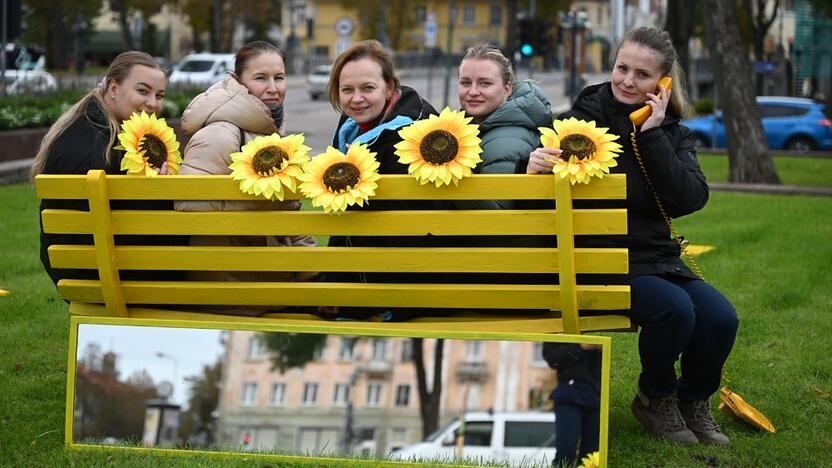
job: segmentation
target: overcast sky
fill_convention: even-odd
[[[222,353],[219,330],[131,326],[120,326],[80,324],[78,338],[78,357],[83,356],[84,349],[90,343],[96,342],[103,352],[112,351],[117,355],[116,367],[120,374],[120,380],[124,380],[141,369],[146,370],[157,385],[162,381],[168,381],[174,383],[174,391],[171,402],[185,406],[188,391],[183,378],[201,373],[203,366],[215,363]],[[177,375],[174,381],[174,362],[170,358],[156,356],[160,352],[174,357]]]

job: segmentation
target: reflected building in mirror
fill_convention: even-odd
[[[414,343],[422,343],[427,391],[432,391],[437,340],[388,337],[359,337],[332,335],[324,336],[304,364],[291,366],[283,372],[273,369],[272,353],[260,332],[232,331],[227,335],[218,409],[217,429],[218,445],[242,447],[246,450],[277,450],[298,453],[354,452],[380,456],[423,439],[418,380],[413,350]],[[522,411],[550,409],[548,395],[556,383],[554,374],[542,358],[542,343],[501,341],[444,340],[442,347],[440,413],[438,428],[467,411]]]

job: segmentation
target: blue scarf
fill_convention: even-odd
[[[358,136],[360,129],[358,123],[352,118],[347,118],[339,130],[337,135],[338,149],[342,152],[346,153],[347,149],[345,144],[363,143],[369,145],[376,141],[382,132],[386,130],[396,130],[413,122],[412,118],[400,115],[389,121],[381,124]]]

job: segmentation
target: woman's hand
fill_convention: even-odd
[[[542,147],[534,150],[530,155],[526,173],[528,174],[551,173],[553,170],[554,163],[561,161],[560,156],[563,150],[550,148],[542,148]]]
[[[646,102],[652,109],[651,115],[642,125],[640,131],[642,132],[652,128],[660,126],[663,121],[664,121],[671,91],[672,90],[659,86],[659,90],[658,94],[646,93],[649,98]]]

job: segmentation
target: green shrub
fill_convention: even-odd
[[[5,96],[0,99],[0,130],[47,127],[56,121],[60,115],[87,93],[77,90],[61,90],[45,95],[33,95]],[[193,98],[203,90],[196,88],[182,88],[168,91],[163,104],[161,117],[168,118],[178,118]]]
[[[708,114],[712,114],[714,110],[714,99],[710,96],[701,98],[695,102],[694,107],[695,113],[698,115]]]

